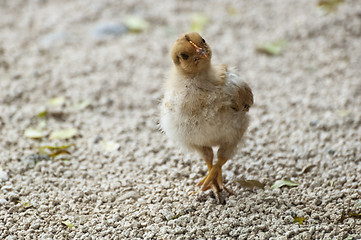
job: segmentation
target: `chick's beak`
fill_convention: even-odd
[[[210,57],[209,56],[206,51],[205,51],[201,48],[197,49],[196,51],[199,55],[201,59],[205,59]]]
[[[201,59],[208,58],[209,58],[209,56],[206,51],[201,48],[192,41],[190,40],[188,40],[191,45],[196,49],[196,51],[200,57]]]

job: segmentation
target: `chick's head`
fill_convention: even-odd
[[[196,32],[191,32],[193,33],[188,33],[183,35],[176,40],[171,49],[171,57],[176,67],[180,70],[186,74],[196,74],[201,72],[210,66],[211,59],[212,53],[210,48],[204,39]]]

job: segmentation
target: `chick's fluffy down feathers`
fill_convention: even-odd
[[[209,72],[209,74],[196,76],[191,79],[187,79],[187,76],[183,76],[173,69],[165,87],[165,95],[161,107],[161,118],[160,123],[161,127],[168,137],[174,141],[182,143],[186,147],[192,148],[195,146],[214,146],[231,145],[234,149],[241,139],[249,124],[249,118],[247,114],[249,108],[253,103],[253,95],[251,90],[247,84],[241,80],[239,76],[228,71],[226,66],[222,65],[215,65]],[[230,157],[234,153],[229,153]]]

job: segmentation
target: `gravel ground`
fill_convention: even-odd
[[[288,0],[260,1],[166,1],[162,4],[144,0],[108,1],[45,1],[5,0],[0,3],[0,198],[0,239],[252,239],[361,239],[361,219],[357,218],[360,211],[361,186],[361,6],[358,0],[345,1],[334,14],[323,15],[317,7],[317,1]],[[162,94],[161,87],[171,63],[168,53],[170,46],[180,33],[189,31],[193,14],[200,12],[206,14],[211,22],[201,32],[213,50],[213,61],[234,66],[253,89],[256,103],[250,112],[252,120],[246,140],[236,156],[223,167],[226,186],[236,191],[236,196],[224,194],[227,200],[226,205],[218,205],[210,192],[187,196],[195,189],[195,185],[206,173],[206,165],[193,153],[183,153],[158,130],[158,105]],[[54,130],[72,127],[79,132],[69,140],[52,140],[47,136],[35,141],[24,136],[24,130],[43,122],[36,114],[45,110],[48,112],[44,129],[48,134]],[[280,56],[269,56],[255,51],[255,46],[284,38],[289,42]],[[141,33],[129,33],[122,23],[127,15],[139,16],[149,21],[150,27]],[[47,145],[56,146],[73,143],[67,154],[51,158],[39,154],[37,147]],[[271,188],[275,181],[285,177],[301,184],[295,187]],[[247,188],[239,183],[245,180],[257,180],[265,184],[265,188]],[[64,96],[65,102],[59,106],[47,105],[47,99]],[[82,109],[75,108],[74,104],[87,100],[91,105]],[[303,225],[294,221],[295,217],[305,218]],[[73,223],[73,228],[66,226],[63,222]]]

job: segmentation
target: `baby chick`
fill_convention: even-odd
[[[181,36],[174,44],[170,53],[174,65],[165,84],[165,94],[161,104],[161,114],[160,125],[162,129],[170,139],[181,144],[187,148],[198,152],[207,164],[208,173],[204,179],[197,184],[203,192],[211,188],[218,201],[222,201],[219,193],[224,189],[228,191],[223,185],[222,166],[236,153],[237,147],[249,125],[248,111],[253,104],[253,94],[249,86],[235,74],[229,71],[226,65],[217,65],[211,64],[212,51],[204,39],[195,31]],[[213,164],[214,153],[212,147],[218,147],[217,156],[217,162]]]

